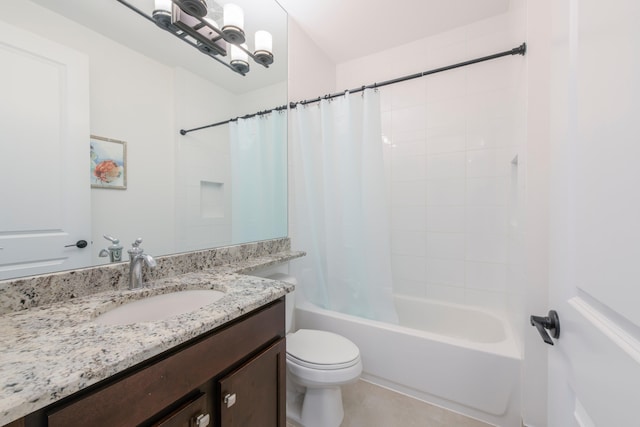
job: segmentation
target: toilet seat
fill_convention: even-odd
[[[360,355],[358,347],[352,342],[344,337],[330,332],[315,330],[301,329],[296,332],[292,333],[287,336],[287,360],[297,365],[312,369],[323,370],[334,370],[345,369],[354,366],[360,362]]]

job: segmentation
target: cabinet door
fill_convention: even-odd
[[[286,420],[286,392],[285,388],[286,372],[286,354],[285,339],[283,338],[219,381],[221,422],[220,427],[284,427]]]

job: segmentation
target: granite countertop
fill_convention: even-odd
[[[298,258],[305,253],[287,251],[265,256],[252,258],[231,264],[169,278],[154,280],[138,290],[117,290],[98,293],[64,302],[36,307],[0,316],[0,331],[2,335],[0,350],[0,377],[2,381],[0,392],[0,426],[11,422],[187,341],[209,331],[279,298],[294,289],[291,284],[245,275],[254,270]],[[225,296],[213,303],[190,313],[159,321],[116,326],[98,324],[92,319],[112,308],[147,296],[189,289],[214,289],[226,292]]]

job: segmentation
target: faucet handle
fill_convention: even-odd
[[[114,245],[117,245],[119,243],[119,239],[113,237],[109,235],[103,235],[103,237],[107,240],[111,241]]]
[[[139,247],[143,240],[143,239],[139,237],[132,243],[132,247],[137,248]]]

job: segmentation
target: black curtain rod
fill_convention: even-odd
[[[297,105],[305,105],[322,101],[324,99],[331,99],[336,97],[343,96],[346,92],[351,93],[356,93],[364,91],[366,89],[373,89],[413,79],[478,63],[506,56],[515,55],[526,55],[526,43],[522,43],[521,45],[513,49],[498,53],[466,61],[447,66],[434,69],[381,82],[363,86],[343,92],[335,93],[312,99],[295,102],[291,102],[287,105],[277,107],[270,110],[266,110],[227,120],[200,127],[187,130],[180,130],[180,135],[185,135],[190,132],[217,126],[242,119],[245,119],[270,113],[273,111],[279,111],[284,110],[288,107],[292,109],[297,107]]]

